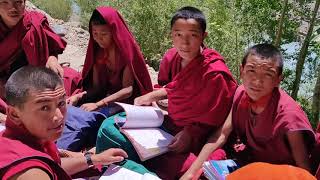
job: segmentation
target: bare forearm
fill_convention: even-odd
[[[207,160],[211,153],[220,148],[225,144],[227,138],[225,136],[215,137],[217,136],[210,138],[206,144],[204,146],[199,154],[197,158],[191,166],[188,171],[193,174],[195,174],[202,166],[205,161],[207,161]]]
[[[84,156],[82,157],[73,157],[61,158],[61,165],[62,167],[70,176],[82,171],[88,169],[88,165],[87,165],[85,157]]]
[[[165,89],[166,88],[161,88],[157,90],[149,93],[147,94],[149,97],[151,101],[151,102],[158,101],[164,99],[168,98],[167,97],[167,93]]]
[[[131,86],[124,88],[117,92],[103,99],[98,102],[97,101],[97,106],[100,107],[107,104],[111,102],[120,101],[128,98],[131,97],[133,91],[133,87]]]

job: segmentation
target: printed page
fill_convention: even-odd
[[[154,127],[158,127],[162,125],[164,115],[160,109],[150,106],[136,106],[128,104],[115,102],[119,105],[125,110],[126,114],[126,120],[123,126],[120,127],[125,128],[135,128]],[[117,123],[117,118],[115,118],[115,122]]]
[[[143,175],[125,168],[113,164],[112,163],[100,178],[99,180],[160,180],[159,178],[151,174],[146,173],[146,174]]]
[[[158,128],[145,128],[143,129],[121,129],[121,132],[128,137],[136,151],[139,156],[140,160],[143,161],[147,160],[165,153],[169,151],[168,147],[167,147],[171,142],[174,137],[173,136]]]
[[[171,142],[173,138],[173,136],[166,132],[158,128],[145,128],[143,129],[123,129],[128,136],[130,136],[130,138],[134,139],[134,141],[142,146],[147,149],[149,149],[161,147],[167,147]]]

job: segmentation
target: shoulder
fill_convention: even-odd
[[[18,140],[12,139],[10,139],[1,135],[0,138],[0,146],[3,148],[0,148],[0,154],[6,154],[6,156],[0,156],[0,168],[7,166],[15,162],[17,162],[26,158],[29,157],[37,156],[38,157],[43,157],[51,160],[51,158],[46,154],[36,150],[28,146],[22,142]]]
[[[16,175],[12,177],[12,179],[27,180],[35,178],[43,180],[51,180],[51,177],[43,170],[39,168],[31,168],[33,169],[29,169],[23,172],[19,173]]]
[[[178,55],[176,48],[171,48],[167,50],[164,55],[162,59],[162,61],[169,60],[169,61],[173,59],[176,55]]]
[[[305,114],[303,110],[299,104],[283,90],[280,88],[279,88],[275,90],[274,96],[275,96],[274,98],[277,102],[277,113],[282,114],[282,113],[291,114],[297,114],[295,113],[301,114],[305,116]]]
[[[49,179],[53,178],[53,171],[48,164],[38,159],[25,159],[18,161],[7,167],[3,168],[3,173],[0,175],[5,179],[14,179],[18,178],[27,179],[32,179],[36,177],[39,179]],[[39,177],[43,177],[44,178],[39,178]]]
[[[284,129],[285,132],[294,131],[306,131],[310,133],[310,137],[314,135],[311,125],[307,117],[307,116],[299,104],[286,93],[286,92],[279,88],[279,89],[276,90],[276,98],[273,98],[277,101],[276,114],[275,113],[276,124],[277,128]]]
[[[47,19],[45,15],[39,12],[35,11],[26,11],[24,17],[23,21],[24,21],[25,26],[32,25],[30,24],[36,25],[40,25],[44,22],[47,22]]]

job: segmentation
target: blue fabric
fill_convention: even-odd
[[[86,148],[94,147],[96,142],[97,133],[101,124],[106,117],[105,115],[99,112],[91,112],[85,111],[77,107],[71,106],[67,106],[67,113],[65,126],[61,137],[56,142],[58,148],[78,152]]]

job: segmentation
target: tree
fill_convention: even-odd
[[[284,0],[283,6],[280,18],[278,25],[278,30],[276,36],[275,43],[273,44],[277,47],[281,46],[280,45],[282,33],[283,26],[285,17],[287,10],[288,4],[288,0]]]
[[[319,121],[320,119],[319,120],[320,116],[319,118],[320,110],[320,65],[319,63],[317,70],[318,68],[317,73],[317,79],[316,84],[314,89],[313,98],[312,107],[312,111],[313,117],[315,121]]]
[[[316,19],[317,13],[319,8],[320,0],[316,0],[316,3],[313,10],[312,17],[310,21],[310,25],[304,41],[301,48],[297,62],[296,67],[295,79],[293,85],[291,96],[293,99],[297,99],[297,97],[301,80],[302,73],[305,60],[308,50],[309,45],[310,43],[313,30]]]

